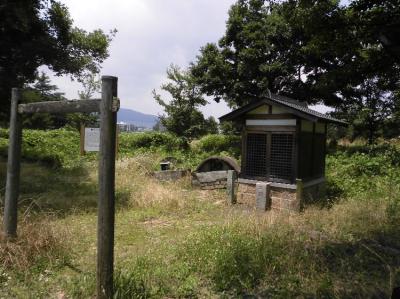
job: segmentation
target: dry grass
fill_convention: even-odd
[[[400,278],[400,262],[394,253],[400,249],[396,228],[391,227],[387,220],[386,210],[387,202],[379,199],[361,201],[347,200],[336,202],[329,210],[311,206],[301,213],[294,215],[273,212],[259,213],[239,205],[231,207],[225,204],[225,193],[192,189],[188,180],[160,183],[151,176],[161,157],[154,154],[142,154],[119,160],[116,166],[117,204],[116,225],[116,289],[139,296],[146,294],[150,297],[207,297],[234,296],[242,292],[271,298],[309,297],[356,298],[368,298],[368,294],[387,294]],[[14,285],[3,288],[13,297],[41,289],[46,298],[60,290],[75,298],[89,298],[94,292],[96,236],[95,232],[96,212],[91,209],[80,209],[62,217],[28,218],[20,222],[18,240],[11,242],[0,236],[0,268],[6,268],[10,274],[25,270],[39,264],[43,265],[37,273],[41,273],[66,255],[68,249],[74,255],[70,262],[77,271],[61,266],[48,283],[19,280],[13,280]],[[95,184],[97,180],[97,168],[94,163],[85,179],[85,183]],[[87,193],[91,200],[96,200],[97,192]],[[80,194],[78,189],[68,197],[73,199]],[[44,196],[53,197],[53,193],[45,192]],[[69,233],[61,229],[69,226]]]
[[[210,197],[204,196],[200,191],[192,190],[190,183],[190,176],[174,182],[161,182],[153,178],[152,174],[154,167],[154,162],[158,162],[159,156],[143,154],[133,157],[118,161],[116,169],[116,184],[118,189],[127,194],[127,202],[130,207],[135,208],[150,208],[159,207],[166,211],[177,210],[181,210],[193,205],[194,201],[199,200],[209,200]]]
[[[55,230],[52,226],[50,220],[42,217],[41,219],[26,218],[18,223],[18,238],[10,240],[6,238],[3,231],[0,231],[0,267],[19,271],[24,271],[37,264],[38,261],[42,260],[49,266],[63,258],[67,255],[67,244],[64,242],[67,238],[65,231]]]

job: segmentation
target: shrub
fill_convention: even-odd
[[[121,133],[119,139],[119,149],[121,153],[130,153],[136,150],[141,149],[159,149],[169,151],[178,150],[184,147],[185,143],[182,139],[168,133],[156,132],[147,132],[143,133]]]
[[[237,158],[240,156],[241,142],[240,143],[241,137],[232,135],[229,136],[217,134],[213,134],[211,135],[207,135],[196,141],[192,142],[191,147],[194,153],[207,153],[211,155],[214,154],[220,154],[221,152],[225,152]]]
[[[81,159],[79,155],[79,148],[80,144],[78,132],[64,129],[50,130],[46,131],[40,130],[33,130],[23,129],[22,148],[22,158],[29,161],[39,162],[43,162],[52,166],[57,167],[73,168],[80,165]],[[6,130],[2,129],[0,132],[4,132],[0,135],[0,155],[7,156],[8,136],[9,135],[4,133]],[[1,136],[7,136],[6,138],[2,138]]]
[[[400,184],[400,172],[398,168],[400,156],[400,150],[389,144],[382,144],[375,146],[354,146],[340,147],[338,151],[327,156],[327,176],[329,185],[340,188],[342,192],[335,192],[346,197],[351,197],[359,199],[371,198],[372,197],[381,198],[393,186]]]

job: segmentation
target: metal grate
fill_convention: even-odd
[[[267,134],[258,134],[252,133],[247,135],[246,156],[246,165],[245,174],[250,176],[267,177]]]
[[[292,176],[293,148],[293,134],[272,134],[271,139],[271,145],[270,168],[270,178],[273,179],[291,180]]]

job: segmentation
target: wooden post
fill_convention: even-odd
[[[80,129],[80,155],[83,156],[85,155],[85,125],[82,123],[81,122]]]
[[[296,198],[298,210],[299,211],[303,208],[304,200],[303,201],[304,194],[304,190],[303,192],[304,186],[302,179],[296,179]]]
[[[232,170],[228,170],[227,175],[227,187],[228,203],[231,204],[235,204],[236,202],[235,190],[236,178],[236,171]]]
[[[99,191],[97,241],[97,299],[113,298],[113,270],[114,248],[114,232],[115,210],[115,166],[116,144],[116,112],[113,111],[113,98],[117,96],[117,78],[109,76],[102,76],[102,99],[100,107],[100,144],[99,167]]]
[[[17,227],[17,212],[19,192],[20,168],[21,149],[22,131],[22,125],[21,116],[18,112],[18,105],[22,97],[22,90],[17,88],[12,88],[11,111],[9,137],[8,159],[7,170],[7,175],[5,196],[4,219],[4,230],[7,238],[16,237]]]

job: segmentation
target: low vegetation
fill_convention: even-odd
[[[179,167],[191,167],[207,155],[220,154],[238,155],[232,146],[236,142],[234,138],[210,135],[191,143],[190,149],[181,149],[179,141],[168,135],[157,134],[121,134],[116,176],[117,196],[115,251],[115,298],[222,297],[255,296],[281,298],[388,298],[393,287],[400,285],[400,192],[399,147],[393,143],[374,146],[354,145],[340,146],[330,150],[327,160],[328,198],[325,202],[312,204],[297,216],[269,212],[259,214],[239,205],[232,207],[225,204],[224,191],[204,191],[192,188],[188,180],[171,183],[158,183],[150,175],[157,167],[160,160],[168,155],[177,157]],[[79,157],[77,133],[63,130],[53,132],[27,131],[24,136],[24,146],[32,148],[24,151],[19,220],[19,236],[15,242],[0,239],[0,297],[69,298],[91,298],[95,292],[97,172],[95,154]],[[0,182],[3,189],[5,180],[5,158],[0,163]],[[4,154],[7,137],[4,131],[0,131],[0,151]],[[32,136],[37,136],[51,149],[46,152],[39,150],[42,142],[34,142]]]

